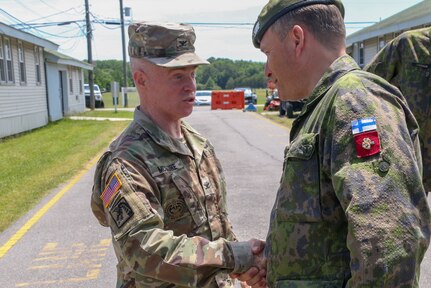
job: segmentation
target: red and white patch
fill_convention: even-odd
[[[374,155],[380,153],[381,150],[379,136],[377,130],[371,130],[373,131],[369,131],[360,133],[353,135],[358,158],[362,158]]]

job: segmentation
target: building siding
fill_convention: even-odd
[[[377,53],[379,51],[378,46],[378,37],[370,39],[364,41],[364,64],[368,64]]]
[[[7,65],[6,56],[4,60],[5,71],[0,79],[0,138],[16,134],[46,125],[50,121],[55,121],[69,115],[85,111],[85,100],[83,88],[84,79],[83,69],[93,69],[91,65],[57,52],[58,45],[49,41],[14,28],[0,22],[0,38],[4,54],[5,38],[10,44],[12,71],[11,75],[6,72]],[[20,56],[23,55],[25,70],[25,74],[23,78],[20,69]],[[36,68],[36,59],[38,59],[39,69]],[[9,80],[8,74],[14,79]],[[22,44],[22,54],[19,50]],[[1,81],[4,75],[5,81]],[[60,83],[60,74],[62,78]]]
[[[7,37],[10,39],[12,55],[14,83],[0,83],[0,137],[3,137],[40,127],[48,123],[48,119],[47,114],[48,110],[46,98],[46,88],[43,67],[41,67],[41,82],[39,86],[36,82],[35,62],[34,49],[34,45],[26,42],[20,42],[23,44],[26,82],[20,82],[20,71],[18,59],[18,40],[10,37]]]

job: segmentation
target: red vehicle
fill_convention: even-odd
[[[280,108],[280,99],[277,91],[274,91],[272,95],[268,96],[266,102],[264,106],[264,110],[267,111],[278,111]]]

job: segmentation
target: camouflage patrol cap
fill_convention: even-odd
[[[270,0],[264,7],[259,15],[257,20],[254,26],[253,31],[252,37],[253,43],[256,48],[260,48],[260,42],[268,28],[277,20],[282,16],[289,12],[306,6],[318,4],[322,4],[329,5],[333,4],[339,9],[344,19],[344,7],[341,0]]]
[[[194,43],[196,39],[195,33],[193,27],[187,24],[167,23],[160,23],[142,22],[131,24],[128,29],[129,39],[128,52],[130,57],[143,58],[159,66],[168,67],[181,67],[205,64],[210,64],[205,60],[201,59],[195,52]]]

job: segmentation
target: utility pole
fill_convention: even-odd
[[[93,64],[92,55],[92,47],[91,43],[92,37],[92,29],[90,21],[90,16],[88,0],[85,0],[85,4],[86,26],[86,33],[87,43],[88,59],[88,63],[92,65]],[[90,105],[91,111],[95,109],[94,85],[94,78],[93,71],[89,69],[88,74],[88,80],[90,91]]]
[[[127,82],[127,67],[125,45],[125,40],[124,21],[123,1],[124,0],[119,0],[120,4],[120,12],[121,18],[120,16],[121,22],[121,28],[122,40],[123,60],[123,87],[128,87]],[[127,89],[124,94],[124,106],[128,108],[128,104]]]

